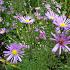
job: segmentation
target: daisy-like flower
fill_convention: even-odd
[[[61,50],[66,51],[64,52],[68,51],[66,52],[70,51],[70,48],[66,45],[69,44],[70,44],[70,36],[66,36],[65,33],[66,32],[60,33],[62,34],[58,33],[54,34],[52,32],[52,36],[55,37],[50,39],[56,42],[56,45],[55,46],[52,50],[52,52],[55,53],[57,52],[60,56],[61,52]]]
[[[70,30],[70,19],[67,19],[66,16],[58,16],[60,17],[56,17],[53,21],[54,24],[59,27],[65,30]]]
[[[11,45],[7,47],[7,51],[5,51],[3,52],[5,56],[6,58],[7,56],[7,61],[11,61],[11,63],[17,63],[17,61],[21,62],[22,61],[21,57],[22,57],[23,54],[24,56],[24,50],[23,52],[22,48],[27,48],[27,46],[25,45],[14,43],[11,44]]]
[[[44,19],[44,16],[41,16],[40,11],[40,7],[36,7],[35,10],[37,12],[34,12],[34,16],[35,15],[37,19],[42,20],[40,19]]]
[[[31,24],[36,20],[30,16],[24,16],[24,18],[23,22],[27,24]]]
[[[36,20],[30,16],[24,16],[24,17],[20,15],[18,15],[16,16],[13,17],[17,19],[22,23],[31,24]]]
[[[6,32],[6,28],[0,28],[0,34],[4,34]]]
[[[51,10],[48,10],[45,14],[47,18],[53,20],[57,17],[59,16]]]
[[[40,16],[42,15],[37,11],[33,14],[35,15],[37,19],[42,20],[40,19],[44,19],[44,16]]]

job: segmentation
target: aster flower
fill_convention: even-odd
[[[0,28],[0,34],[4,34],[6,32],[6,28]]]
[[[45,14],[47,18],[53,20],[57,17],[59,16],[51,10],[48,10]]]
[[[18,15],[16,16],[13,17],[17,19],[22,23],[31,24],[36,20],[30,16],[24,16],[24,17],[21,15]]]
[[[53,21],[54,24],[59,27],[65,30],[69,30],[70,28],[70,19],[67,19],[66,16],[58,16],[60,17],[56,17]]]
[[[37,11],[33,14],[35,15],[37,19],[42,20],[40,19],[44,19],[44,16],[40,16],[42,15]]]
[[[6,58],[7,56],[7,61],[11,61],[11,63],[17,63],[17,61],[21,61],[20,62],[22,61],[21,57],[22,57],[23,54],[24,56],[24,50],[23,52],[22,48],[27,48],[27,46],[25,45],[14,43],[10,44],[12,45],[7,46],[7,50],[9,51],[5,51],[3,52],[5,56]]]
[[[31,24],[36,20],[30,16],[24,16],[24,18],[23,22],[27,24]]]
[[[52,50],[53,54],[54,53],[58,52],[60,56],[61,52],[61,50],[66,51],[70,51],[70,48],[66,45],[69,44],[70,44],[70,36],[66,36],[64,31],[63,33],[62,31],[61,35],[60,33],[54,34],[52,32],[52,36],[55,37],[50,39],[56,42],[56,45],[55,46]]]
[[[44,16],[41,16],[40,11],[40,7],[37,7],[35,8],[36,12],[34,12],[34,14],[36,17],[36,18],[40,20],[44,18]]]

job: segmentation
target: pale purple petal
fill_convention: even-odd
[[[59,56],[61,54],[61,50],[62,46],[60,46],[59,49]]]
[[[17,56],[14,56],[13,59],[13,63],[17,63]]]
[[[63,46],[69,51],[70,51],[70,48],[67,46]]]
[[[55,39],[56,37],[56,35],[51,32],[52,35]]]
[[[54,52],[54,53],[58,50],[59,46],[59,44],[56,44],[54,48],[53,47],[52,52]]]
[[[70,44],[70,41],[67,41],[63,43],[67,45],[68,44]]]
[[[20,57],[18,55],[17,58],[18,56],[18,61],[22,62],[20,61],[22,61]]]
[[[7,61],[11,60],[12,56],[13,57],[12,53],[7,59]]]

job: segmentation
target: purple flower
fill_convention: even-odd
[[[24,16],[24,18],[23,22],[27,24],[31,24],[36,20],[30,16]]]
[[[20,15],[18,15],[16,16],[13,17],[17,19],[22,23],[31,24],[36,20],[30,16],[24,16],[24,17]]]
[[[70,30],[70,19],[67,19],[66,16],[58,16],[60,17],[56,17],[53,21],[54,24],[59,27],[64,29],[65,30]]]
[[[39,20],[45,19],[45,16],[44,16],[40,14],[40,9],[41,11],[40,7],[36,7],[35,10],[37,12],[34,12],[35,17]]]
[[[44,16],[40,16],[42,15],[37,11],[33,14],[35,15],[37,19],[42,20],[40,19],[44,19]]]
[[[6,28],[1,28],[0,30],[0,34],[4,34],[6,32]]]
[[[2,5],[4,3],[3,0],[0,0],[0,5]]]
[[[41,30],[39,31],[40,35],[39,33],[39,38],[42,39],[46,40],[46,35],[45,31]]]
[[[64,32],[63,33],[59,34],[61,33],[53,34],[52,32],[52,36],[55,37],[50,39],[56,42],[56,45],[55,46],[52,50],[52,52],[56,53],[57,52],[58,52],[60,56],[61,52],[61,50],[66,51],[70,51],[70,48],[66,45],[69,44],[70,44],[70,36],[66,36]]]
[[[22,57],[23,54],[24,56],[24,52],[25,51],[21,50],[28,47],[25,45],[14,43],[11,44],[11,45],[7,47],[7,50],[9,51],[5,51],[3,52],[5,56],[6,58],[7,56],[7,61],[11,61],[11,63],[17,63],[17,61],[21,61],[20,62],[22,61],[21,57]]]
[[[45,14],[47,18],[53,20],[57,17],[59,16],[51,10],[48,10]]]

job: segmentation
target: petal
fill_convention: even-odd
[[[5,57],[10,55],[10,53],[6,54],[4,54]]]
[[[9,51],[4,51],[3,53],[7,54],[11,52]]]
[[[17,63],[17,56],[14,56],[13,61],[13,63]]]
[[[53,38],[52,38],[49,39],[55,41],[57,40]]]
[[[59,46],[59,44],[56,44],[54,48],[53,47],[52,52],[56,52],[58,50]]]
[[[65,45],[70,44],[70,41],[66,41],[65,44],[67,44]]]
[[[70,36],[66,37],[69,39],[70,39]]]
[[[70,48],[67,46],[63,46],[69,51],[70,51]]]
[[[56,37],[56,35],[51,32],[52,35],[55,39]]]
[[[13,56],[14,55],[10,55],[7,59],[8,62]]]
[[[61,53],[61,47],[63,46],[60,46],[59,51],[59,56]]]
[[[20,61],[21,63],[22,60],[18,55],[18,61]]]

